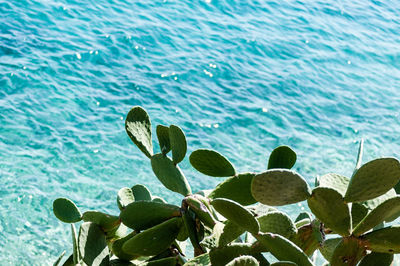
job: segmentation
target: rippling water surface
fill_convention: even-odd
[[[74,200],[82,210],[95,209],[117,214],[116,193],[120,187],[141,183],[150,187],[155,195],[163,195],[171,202],[179,203],[180,196],[165,191],[154,176],[147,159],[131,142],[124,131],[124,117],[132,106],[140,105],[148,110],[154,124],[179,124],[187,134],[190,152],[201,147],[216,149],[230,159],[239,171],[261,171],[266,169],[268,153],[279,144],[290,144],[299,154],[295,168],[312,184],[316,175],[333,171],[350,176],[354,166],[358,139],[365,137],[365,159],[386,155],[399,157],[400,55],[400,4],[396,1],[300,1],[154,0],[150,1],[108,0],[85,1],[65,0],[13,0],[0,2],[0,265],[50,265],[62,250],[71,248],[68,226],[57,221],[52,212],[52,201],[57,197],[66,196]],[[195,190],[209,188],[220,180],[196,173],[185,158],[182,167]]]

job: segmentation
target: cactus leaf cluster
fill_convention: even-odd
[[[297,156],[295,152],[288,146],[279,146],[273,150],[269,158],[268,165],[268,169],[278,168],[291,169],[294,165],[297,159]]]
[[[273,206],[281,206],[306,200],[307,198],[311,196],[310,189],[307,183],[302,176],[297,173],[296,172],[284,169],[273,169],[257,175],[253,179],[251,189],[253,197],[260,203]]]
[[[225,177],[234,176],[236,173],[234,168],[231,162],[218,152],[212,150],[204,149],[200,149],[191,153],[189,157],[190,162],[193,167],[198,171],[206,175],[216,177]]]
[[[249,205],[256,203],[256,201],[253,197],[251,193],[251,185],[253,178],[256,175],[252,173],[242,173],[244,174],[239,174],[231,177],[227,179],[221,183],[210,193],[209,198],[213,199],[218,198],[225,198],[230,199],[239,203],[244,206]]]
[[[66,258],[63,253],[57,257],[54,265],[74,266],[79,265],[181,266],[260,265],[315,266],[315,256],[321,254],[328,261],[323,265],[340,266],[361,266],[376,265],[389,266],[393,260],[393,254],[400,254],[400,226],[395,224],[400,214],[400,162],[394,158],[382,158],[373,160],[362,165],[363,140],[360,145],[355,168],[350,178],[333,173],[317,176],[312,190],[301,174],[291,170],[297,159],[296,153],[289,146],[280,146],[273,150],[270,156],[267,170],[260,173],[238,173],[228,159],[214,150],[198,149],[191,153],[189,160],[194,169],[205,175],[226,178],[214,188],[208,187],[194,193],[179,165],[184,159],[188,150],[185,134],[179,126],[155,126],[161,152],[153,154],[151,125],[150,118],[143,108],[136,106],[129,112],[125,123],[127,134],[150,162],[154,175],[166,188],[183,196],[180,206],[167,203],[162,197],[153,195],[145,185],[137,184],[120,189],[116,194],[119,215],[112,215],[98,211],[86,211],[82,213],[72,201],[66,198],[56,199],[53,203],[53,212],[61,222],[70,223],[72,236],[72,254]],[[297,203],[299,211],[294,221],[284,212],[282,206]],[[190,243],[194,258],[188,259],[185,246]],[[75,231],[75,223],[79,223],[79,236]],[[274,261],[271,265],[268,260]]]

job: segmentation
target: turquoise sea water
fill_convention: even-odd
[[[120,187],[142,183],[150,187],[155,195],[164,195],[170,202],[179,203],[181,197],[171,192],[165,193],[162,186],[152,173],[148,160],[131,142],[125,132],[123,119],[132,106],[140,105],[148,110],[154,124],[179,124],[187,135],[190,152],[198,148],[212,148],[218,150],[234,163],[238,171],[264,171],[269,152],[279,144],[289,144],[298,152],[298,162],[295,167],[312,185],[315,176],[331,172],[350,175],[354,166],[358,139],[365,137],[365,160],[381,156],[400,156],[400,38],[400,4],[396,1],[288,1],[164,0],[148,1],[108,0],[86,1],[64,0],[13,0],[0,3],[0,265],[48,265],[63,250],[71,250],[69,227],[57,221],[52,212],[52,200],[64,195],[74,200],[82,210],[95,209],[117,214],[116,193]],[[185,159],[181,166],[195,190],[208,188],[222,180],[196,173]]]

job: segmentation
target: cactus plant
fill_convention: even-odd
[[[125,122],[127,134],[150,161],[154,174],[166,188],[183,196],[180,206],[169,204],[161,197],[152,195],[148,188],[140,184],[120,189],[117,194],[118,216],[96,211],[81,212],[72,201],[66,198],[56,199],[53,203],[53,210],[56,217],[63,222],[71,224],[72,244],[72,254],[65,258],[63,253],[55,259],[55,265],[78,265],[186,265],[298,265],[302,266],[315,265],[314,254],[321,254],[330,265],[362,266],[369,265],[389,265],[393,260],[393,254],[400,253],[400,226],[392,224],[400,214],[400,195],[396,194],[400,177],[400,162],[394,158],[380,158],[362,165],[363,140],[361,141],[355,169],[350,178],[333,173],[322,175],[316,179],[316,187],[311,189],[305,179],[298,173],[289,169],[296,163],[297,156],[289,146],[280,146],[272,151],[268,164],[268,170],[260,173],[248,173],[238,174],[230,161],[216,151],[204,149],[195,150],[189,157],[190,164],[200,172],[210,176],[227,178],[215,187],[193,193],[191,188],[178,164],[183,161],[187,152],[187,143],[184,132],[177,126],[157,126],[156,130],[161,153],[153,154],[151,123],[147,111],[137,106],[130,111]],[[297,203],[305,200],[312,213],[301,211],[293,222],[278,206]],[[188,260],[182,244],[190,241],[195,256]],[[78,238],[75,231],[75,223],[80,223]],[[172,159],[167,155],[172,150]]]

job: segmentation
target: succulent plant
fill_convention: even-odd
[[[295,265],[304,266],[315,265],[315,254],[321,254],[331,266],[343,265],[350,266],[382,265],[387,266],[393,262],[393,254],[400,253],[400,226],[392,224],[400,215],[400,162],[394,158],[379,158],[362,165],[363,140],[361,141],[355,169],[350,178],[333,173],[322,175],[316,181],[316,187],[311,189],[305,178],[291,169],[298,159],[296,153],[289,146],[279,146],[270,153],[267,171],[259,173],[238,173],[228,159],[216,151],[205,149],[194,150],[189,157],[190,164],[199,172],[209,176],[226,178],[214,188],[193,193],[185,176],[178,165],[184,160],[187,152],[187,142],[183,130],[175,125],[155,127],[161,153],[153,153],[151,124],[149,116],[143,108],[136,106],[128,113],[125,124],[128,136],[149,159],[155,176],[166,188],[183,196],[180,206],[169,204],[160,197],[152,195],[148,188],[140,184],[122,188],[117,193],[117,203],[120,214],[113,215],[97,211],[86,211],[82,213],[72,201],[66,198],[57,198],[52,205],[56,217],[63,222],[71,224],[72,244],[72,254],[65,258],[65,251],[55,259],[54,265],[197,265],[227,265],[234,266],[249,265]],[[312,213],[301,211],[294,221],[277,207],[305,201]],[[192,244],[194,255],[189,259],[183,247],[188,241]],[[79,223],[79,235],[75,231],[75,223]],[[171,150],[171,158],[167,156]]]

